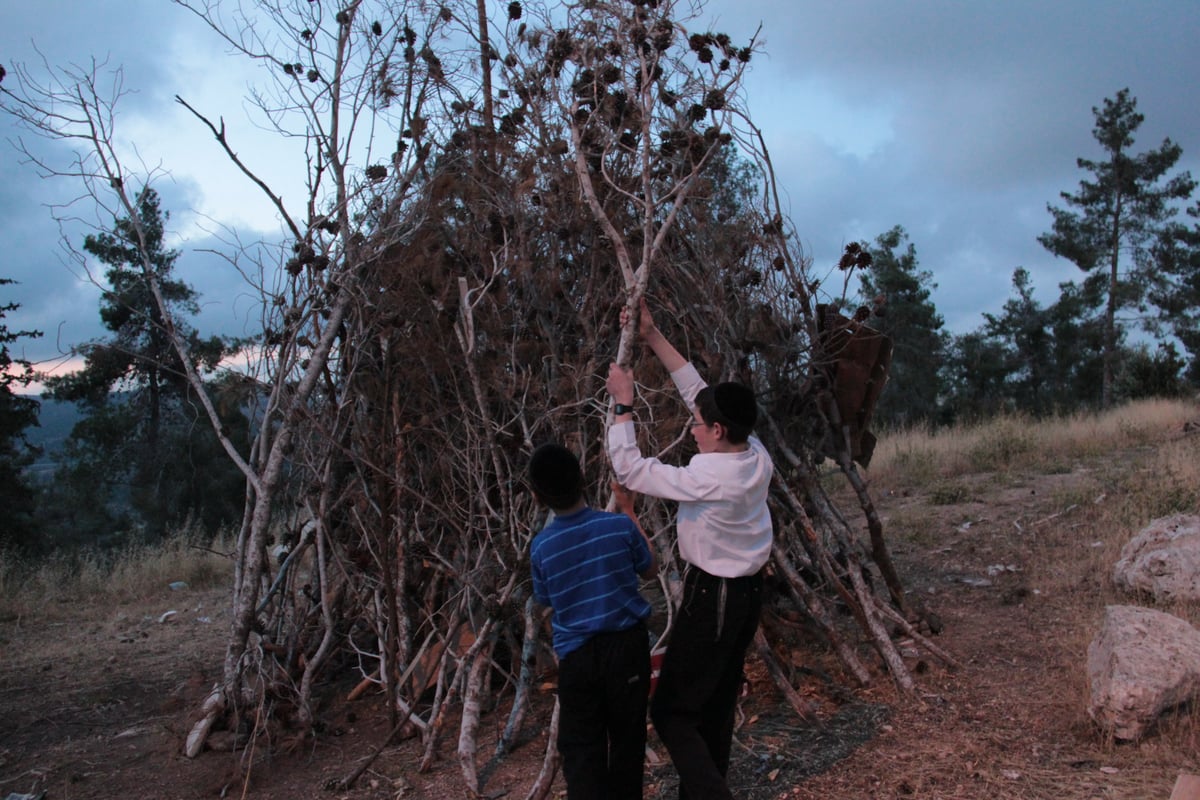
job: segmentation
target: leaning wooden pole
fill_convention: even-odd
[[[560,705],[556,696],[549,726],[547,730],[547,744],[541,769],[525,800],[545,800],[549,795],[562,758],[557,749],[557,739],[560,721]]]

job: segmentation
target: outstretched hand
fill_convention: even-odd
[[[610,486],[613,493],[616,507],[623,513],[636,520],[635,501],[635,494],[615,480],[610,481]]]
[[[639,304],[638,332],[642,339],[647,339],[651,337],[656,330],[653,318],[649,310],[645,297],[641,296]],[[629,315],[630,311],[628,306],[623,306],[621,310],[620,322],[623,329],[628,322]]]

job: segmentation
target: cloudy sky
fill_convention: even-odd
[[[948,0],[708,0],[700,15],[741,41],[759,30],[765,52],[753,60],[748,89],[750,112],[767,139],[794,222],[819,273],[833,265],[847,242],[873,239],[896,224],[907,228],[922,268],[933,273],[936,305],[953,334],[978,328],[983,312],[996,311],[1010,294],[1012,271],[1027,267],[1043,303],[1055,300],[1058,282],[1079,278],[1076,267],[1051,257],[1035,240],[1051,225],[1046,205],[1079,185],[1078,157],[1097,158],[1092,109],[1128,86],[1145,118],[1135,149],[1150,149],[1169,137],[1184,148],[1180,167],[1200,178],[1200,2],[1192,0]],[[157,184],[180,242],[179,276],[202,294],[201,331],[237,334],[255,330],[250,294],[235,271],[202,251],[213,244],[207,233],[229,225],[246,241],[273,235],[275,217],[230,167],[198,124],[171,100],[177,94],[226,121],[239,138],[240,155],[286,186],[277,139],[256,137],[245,111],[246,76],[229,73],[231,61],[199,20],[165,0],[0,0],[0,64],[87,63],[94,58],[125,69],[119,133],[146,163],[165,174]],[[21,283],[0,288],[0,303],[22,304],[4,319],[10,330],[40,329],[46,336],[18,344],[18,350],[47,369],[70,345],[103,335],[97,314],[98,291],[64,254],[49,204],[67,202],[79,192],[68,182],[42,179],[10,146],[0,144],[0,239],[6,248],[0,275]],[[0,133],[10,140],[17,135],[8,119],[0,119]],[[88,216],[86,205],[75,205],[70,213]]]

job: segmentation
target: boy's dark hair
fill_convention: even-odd
[[[695,402],[702,418],[707,424],[720,423],[726,430],[726,437],[732,444],[740,444],[746,441],[756,424],[758,413],[757,404],[753,390],[743,384],[735,382],[724,382],[706,387],[697,394]]]
[[[583,476],[577,457],[570,451],[558,443],[547,443],[536,448],[530,459],[528,473],[530,485],[538,499],[544,504],[555,510],[570,508],[581,499],[583,490]]]

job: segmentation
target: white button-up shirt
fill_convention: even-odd
[[[607,448],[617,480],[633,491],[678,502],[677,525],[679,553],[685,561],[713,575],[732,578],[755,574],[769,559],[772,542],[772,522],[766,500],[773,473],[773,462],[760,440],[751,435],[746,451],[727,453],[698,453],[683,467],[667,465],[657,459],[643,456],[637,443],[634,422],[627,421],[610,426],[607,438]],[[695,413],[694,398],[706,385],[693,365],[689,363],[670,374],[689,410]]]

